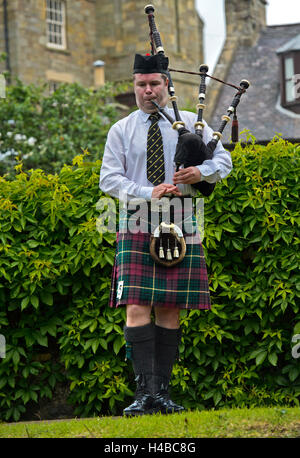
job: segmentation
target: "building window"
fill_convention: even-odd
[[[293,51],[282,55],[281,60],[281,82],[282,86],[281,101],[282,106],[296,113],[300,114],[300,51]]]
[[[47,34],[47,46],[56,49],[66,49],[66,42],[65,19],[65,2],[57,0],[46,0],[46,12]]]
[[[293,57],[285,57],[284,62],[284,73],[285,95],[285,100],[287,103],[295,101],[296,97],[295,98],[295,94],[294,73],[295,75],[294,68],[294,61]]]
[[[280,74],[281,106],[297,114],[300,114],[300,33],[286,43],[285,43],[275,52],[278,54],[280,61]]]

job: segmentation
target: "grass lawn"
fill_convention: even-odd
[[[300,437],[300,407],[291,408],[275,407],[273,408],[233,409],[213,411],[193,411],[165,416],[159,414],[134,418],[108,417],[98,417],[94,418],[20,423],[0,423],[0,438],[77,438],[81,437],[100,438],[251,438],[255,437],[274,438],[291,438]]]

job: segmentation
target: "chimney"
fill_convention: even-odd
[[[255,45],[261,31],[266,25],[266,10],[267,0],[225,0],[226,30],[227,38],[230,39],[238,40],[241,46],[251,46]]]
[[[259,37],[261,31],[266,25],[266,10],[267,0],[225,0],[226,28],[226,38],[223,49],[220,56],[213,73],[215,77],[225,81],[230,68],[234,59],[236,53],[241,46],[250,47],[255,45]],[[209,102],[207,109],[205,111],[205,121],[210,122],[218,102],[219,95],[222,89],[222,85],[211,80],[207,89],[207,99]]]
[[[104,85],[105,83],[105,74],[104,70],[105,62],[101,60],[98,60],[93,63],[94,71],[94,85],[96,89]]]

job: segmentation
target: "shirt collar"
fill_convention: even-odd
[[[139,115],[142,121],[146,123],[148,121],[149,117],[150,114],[142,111],[143,110],[139,110]]]
[[[139,109],[138,112],[139,110],[139,115],[142,121],[146,123],[149,119],[150,113],[147,113]],[[170,109],[166,106],[164,109],[167,111]],[[163,115],[161,115],[161,118],[164,119]]]

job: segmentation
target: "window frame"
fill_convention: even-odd
[[[287,82],[293,78],[286,78],[285,69],[285,63],[287,59],[291,58],[293,59],[294,75],[300,75],[300,51],[289,51],[282,54],[281,57],[281,104],[284,108],[291,109],[296,112],[300,114],[300,93],[297,98],[297,93],[295,99],[287,102]],[[296,84],[296,80],[294,83]]]
[[[46,0],[46,27],[47,47],[49,48],[59,50],[66,50],[67,46],[66,41],[66,4],[65,0]],[[61,26],[61,43],[54,43],[50,41],[51,33],[49,30],[49,24],[56,26]],[[56,11],[54,7],[50,7],[53,3],[56,7],[56,3],[60,3],[61,7],[62,20],[61,22],[52,20],[48,18],[48,11]],[[53,35],[58,32],[52,32]]]

